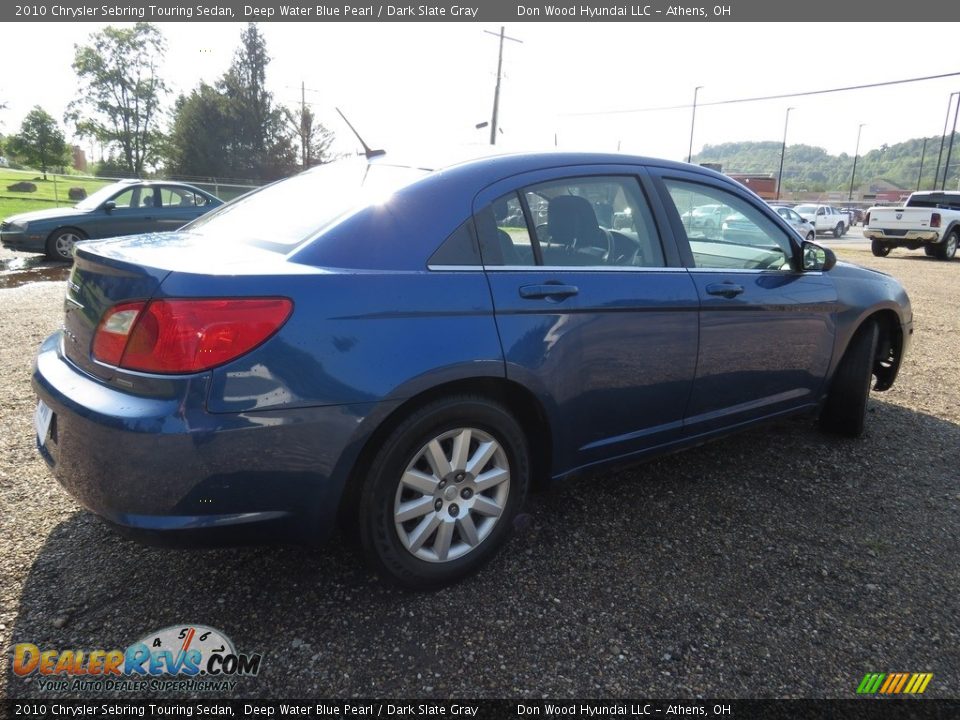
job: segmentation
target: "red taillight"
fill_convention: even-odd
[[[941,225],[941,213],[931,213],[930,228],[939,228]]]
[[[174,299],[122,304],[110,309],[101,320],[94,338],[93,355],[96,360],[127,369],[159,373],[186,373],[202,371],[227,362],[248,352],[266,340],[284,324],[292,309],[292,302],[285,298],[252,298],[248,299]]]
[[[869,225],[870,221],[870,212],[868,211],[865,216],[864,225]]]

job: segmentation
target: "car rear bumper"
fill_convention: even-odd
[[[126,533],[156,544],[219,544],[226,542],[298,539],[313,542],[325,539],[335,527],[340,498],[348,473],[359,450],[358,426],[374,404],[287,409],[283,411],[212,414],[193,399],[195,392],[179,398],[145,398],[122,392],[79,370],[61,355],[59,332],[44,341],[36,360],[32,382],[38,397],[54,412],[46,434],[37,438],[37,447],[60,483],[80,504]]]
[[[888,243],[908,242],[935,243],[940,240],[940,234],[936,231],[923,231],[913,230],[907,231],[902,235],[889,235],[882,229],[868,229],[864,229],[864,237],[868,239],[882,241]]]

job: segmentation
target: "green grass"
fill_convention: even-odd
[[[112,181],[82,177],[48,174],[48,180],[42,180],[42,174],[35,171],[19,171],[0,167],[0,218],[19,213],[62,206],[72,206],[75,202],[68,199],[68,192],[71,187],[83,187],[90,194]],[[13,192],[6,190],[7,186],[22,181],[33,182],[37,187],[36,192]]]

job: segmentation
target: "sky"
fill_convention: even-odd
[[[814,90],[957,72],[949,52],[884,52],[903,45],[904,37],[940,37],[942,26],[893,23],[513,23],[505,33],[523,42],[505,42],[498,144],[505,149],[550,148],[623,152],[685,160],[690,140],[691,108],[655,112],[617,113],[611,111],[690,104],[699,85],[698,103],[747,97]],[[348,152],[357,147],[333,107],[340,107],[371,146],[409,151],[423,145],[487,144],[490,132],[475,125],[490,120],[496,75],[498,40],[499,26],[480,23],[278,23],[260,24],[272,59],[266,77],[276,100],[290,106],[299,105],[301,81],[307,87],[306,98],[320,121],[338,134],[338,150]],[[792,106],[786,142],[824,147],[832,154],[854,154],[861,123],[860,153],[913,137],[941,135],[950,92],[960,89],[959,76],[876,89],[697,109],[692,148],[695,154],[706,144],[740,141],[782,141],[786,109]],[[11,23],[5,28],[3,44],[6,57],[24,59],[24,72],[4,71],[0,78],[0,99],[9,105],[0,115],[0,133],[15,133],[27,111],[38,104],[60,120],[77,87],[71,64],[75,46],[103,26],[97,23]],[[243,23],[169,23],[158,23],[169,44],[162,71],[174,97],[204,82],[213,83],[228,67],[238,44]]]

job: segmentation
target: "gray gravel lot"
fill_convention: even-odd
[[[286,547],[180,551],[147,548],[120,538],[83,510],[60,488],[34,450],[29,370],[36,347],[59,324],[64,282],[43,282],[0,290],[0,410],[4,431],[0,437],[0,643],[9,653],[16,642],[32,642],[44,648],[123,648],[150,631],[181,623],[200,623],[222,629],[241,651],[264,654],[261,674],[238,685],[236,695],[251,697],[663,697],[851,697],[865,672],[934,672],[927,696],[960,698],[960,370],[960,315],[956,308],[960,261],[946,263],[898,250],[884,260],[838,242],[840,257],[889,272],[905,283],[914,304],[915,341],[895,388],[872,398],[867,436],[855,442],[824,437],[807,421],[785,422],[626,470],[574,480],[531,500],[529,524],[480,576],[434,594],[407,594],[382,586],[363,569],[353,551],[339,541],[317,550]],[[0,675],[0,693],[10,697],[56,697],[11,674],[9,659]]]

